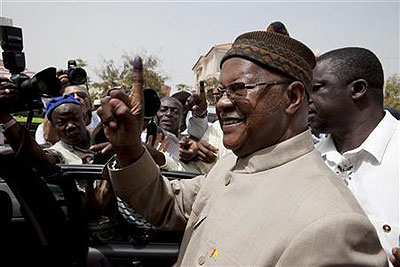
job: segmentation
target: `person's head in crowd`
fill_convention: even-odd
[[[65,96],[56,97],[52,99],[47,103],[46,110],[46,115],[56,131],[59,138],[66,143],[71,145],[75,145],[80,147],[84,147],[88,145],[88,134],[86,128],[85,115],[84,115],[81,102],[80,102],[71,95],[63,95]]]
[[[183,114],[181,123],[180,132],[182,132],[187,128],[186,123],[186,118],[189,110],[187,107],[186,102],[188,98],[189,98],[191,94],[188,92],[184,91],[180,91],[172,95],[172,97],[177,98],[175,99],[179,100],[183,107]]]
[[[220,84],[218,90],[217,114],[224,134],[223,139],[224,145],[240,157],[242,157],[290,138],[306,130],[308,109],[306,91],[311,89],[312,70],[315,65],[315,58],[313,52],[306,46],[300,42],[290,37],[284,25],[278,21],[270,25],[266,31],[248,32],[237,37],[230,50],[226,53],[221,62]]]
[[[383,116],[383,94],[384,76],[382,66],[378,58],[370,51],[366,49],[357,47],[348,47],[330,51],[318,57],[316,66],[313,72],[313,85],[310,93],[309,120],[311,128],[320,133],[344,132],[354,128],[361,123],[368,121],[379,121]]]
[[[87,126],[89,123],[90,125],[92,113],[91,115],[92,104],[90,99],[90,95],[86,86],[87,85],[81,84],[83,85],[69,85],[65,87],[64,91],[64,95],[71,95],[80,102],[82,103],[82,108],[84,113],[86,117],[85,119]]]
[[[182,104],[176,99],[172,97],[165,97],[161,99],[161,104],[156,116],[158,126],[165,130],[166,130],[175,135],[178,136],[179,134],[181,119],[182,119],[183,109]]]

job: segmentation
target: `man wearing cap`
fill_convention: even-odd
[[[53,153],[57,156],[58,163],[71,164],[83,164],[93,162],[94,152],[89,150],[90,144],[90,138],[89,133],[86,128],[85,117],[80,101],[76,100],[72,95],[65,95],[63,96],[54,98],[47,103],[46,114],[49,120],[55,129],[60,140],[51,147],[44,150],[49,153]]]
[[[140,133],[142,122],[142,67],[140,58],[134,59],[133,90],[129,98],[116,90],[103,101],[99,113],[104,125],[106,134],[116,152],[116,160],[109,162],[106,169],[119,196],[133,206],[155,226],[171,229],[185,229],[177,265],[186,266],[218,265],[225,266],[387,266],[387,261],[374,228],[349,190],[326,166],[319,154],[314,148],[311,135],[307,127],[308,106],[305,92],[311,88],[311,73],[316,61],[312,51],[303,44],[291,38],[282,23],[273,23],[264,31],[250,32],[240,35],[222,60],[217,112],[223,132],[223,144],[234,152],[220,159],[206,176],[199,176],[190,180],[169,181],[160,175],[160,171],[140,142]]]
[[[94,152],[89,149],[90,143],[90,138],[86,126],[85,115],[81,106],[81,102],[77,100],[71,95],[66,95],[53,98],[46,104],[46,114],[60,139],[59,141],[49,148],[43,150],[30,136],[29,132],[22,126],[15,121],[10,114],[0,111],[0,123],[8,124],[5,134],[12,148],[19,157],[29,162],[44,173],[52,173],[57,163],[67,164],[81,164],[92,163],[94,158]],[[95,223],[102,222],[103,226],[110,221],[102,215],[104,210],[107,206],[111,197],[109,184],[106,180],[102,180],[95,188],[85,180],[80,180],[77,184],[78,188],[85,193],[85,206],[90,214],[90,222]],[[3,91],[0,84],[0,103],[3,96]],[[90,233],[96,233],[95,230],[90,229]],[[101,239],[101,234],[97,236]]]
[[[23,127],[16,122],[4,132],[14,150],[22,152],[22,156],[31,158],[37,162],[36,166],[42,166],[45,171],[48,165],[53,165],[57,163],[76,164],[89,163],[93,158],[94,152],[88,150],[90,143],[89,135],[86,129],[85,116],[81,107],[82,104],[71,95],[66,95],[53,98],[47,103],[46,114],[60,139],[55,145],[43,151],[34,140],[31,140],[29,133]],[[0,120],[6,120],[13,121],[12,116],[8,114],[0,112]]]

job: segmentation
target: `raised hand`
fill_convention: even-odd
[[[398,247],[396,247],[392,249],[392,257],[391,255],[390,260],[394,267],[400,267],[400,248]]]
[[[217,160],[217,156],[218,148],[215,147],[210,144],[204,140],[200,140],[198,143],[198,147],[199,149],[196,159],[210,164],[215,162]]]
[[[205,91],[204,82],[200,80],[200,93],[198,94],[192,94],[189,98],[186,105],[187,105],[188,109],[192,111],[194,115],[201,117],[205,116],[205,115],[207,111],[207,104]]]
[[[98,109],[98,113],[102,121],[105,134],[115,150],[120,166],[123,167],[132,163],[138,159],[143,152],[143,148],[140,137],[143,126],[143,78],[142,61],[140,57],[135,57],[134,61],[133,80],[133,84],[130,96],[119,90],[115,90],[111,91],[109,96],[105,97],[102,101],[101,107]]]
[[[197,142],[188,138],[189,137],[183,137],[179,142],[179,157],[181,161],[186,163],[194,159],[195,157],[198,153],[198,146]]]
[[[4,77],[0,77],[0,114],[8,114],[17,110],[18,110],[18,107],[22,106],[21,104],[21,100],[20,96],[17,91],[14,84],[12,84],[10,80]]]

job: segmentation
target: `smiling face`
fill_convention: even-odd
[[[182,118],[182,106],[179,101],[171,97],[163,97],[165,98],[161,99],[161,104],[160,108],[157,113],[158,125],[162,128],[176,135],[180,134],[179,133],[180,125]]]
[[[287,128],[287,123],[285,109],[285,105],[283,102],[283,88],[288,85],[274,85],[270,86],[257,86],[252,89],[247,89],[245,96],[241,98],[232,100],[226,93],[217,101],[217,114],[224,134],[223,139],[224,145],[240,157],[248,155],[254,152],[278,143],[284,135]],[[244,82],[245,84],[263,82],[284,81],[288,79],[280,75],[267,70],[247,60],[235,57],[225,61],[222,66],[220,80],[221,86],[225,87],[233,83]]]
[[[65,103],[55,108],[54,112],[52,114],[52,122],[55,129],[60,139],[69,144],[78,146],[83,147],[83,144],[87,144],[88,138],[85,124],[84,115],[80,106],[76,104],[69,103]]]

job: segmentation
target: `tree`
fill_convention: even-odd
[[[400,111],[400,78],[399,74],[394,74],[386,80],[385,86],[384,103],[385,106],[395,108]]]
[[[92,86],[98,90],[98,96],[104,97],[108,90],[114,87],[131,88],[132,84],[133,60],[134,56],[125,53],[121,56],[122,62],[122,67],[117,67],[113,60],[109,60],[103,59],[102,65],[100,69],[96,71],[102,82],[92,84]],[[151,88],[155,90],[159,93],[161,87],[168,78],[167,76],[161,74],[159,70],[160,62],[159,58],[154,55],[148,55],[147,52],[143,52],[141,56],[143,61],[144,88]]]
[[[180,83],[181,84],[176,84],[175,86],[178,92],[179,91],[189,91],[191,87],[190,86],[186,84]]]

